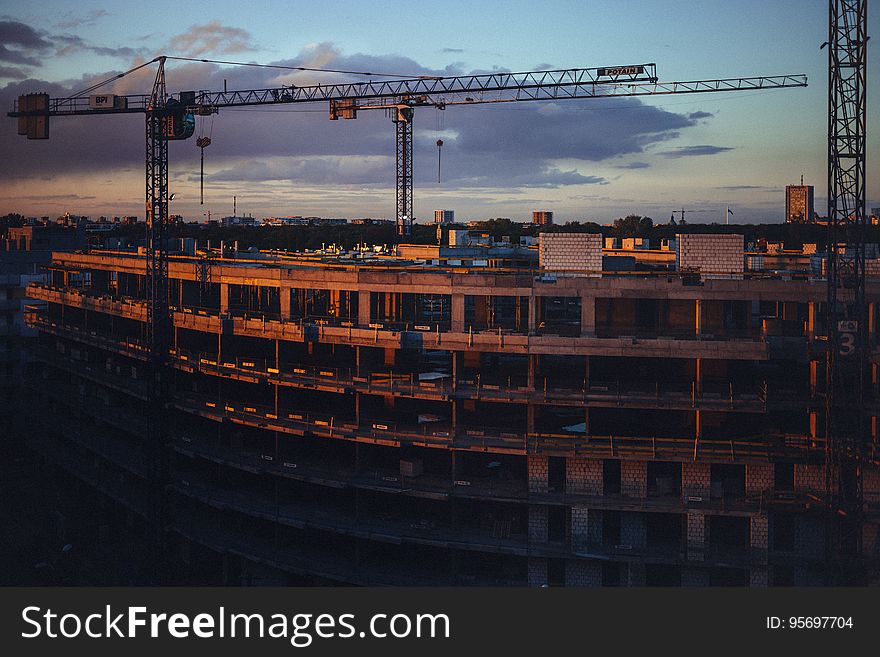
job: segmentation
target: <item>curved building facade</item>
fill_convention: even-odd
[[[40,331],[33,350],[43,369],[29,387],[36,430],[30,441],[148,525],[157,522],[168,546],[189,560],[202,549],[222,557],[227,581],[335,583],[366,585],[798,585],[823,583],[825,570],[824,451],[822,436],[822,340],[825,287],[808,272],[795,277],[747,273],[715,278],[653,265],[639,272],[556,272],[514,253],[499,259],[445,259],[352,261],[314,256],[239,259],[174,256],[169,267],[174,336],[165,446],[149,444],[151,411],[146,405],[144,258],[133,253],[55,254],[45,283],[29,286],[28,324]],[[873,461],[865,470],[865,559],[874,558],[879,477]],[[870,288],[872,318],[879,288]]]

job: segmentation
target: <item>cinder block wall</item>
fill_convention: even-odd
[[[544,269],[555,270],[573,270],[597,272],[602,272],[602,234],[572,233],[541,233],[539,237],[539,266]]]
[[[678,269],[688,268],[697,269],[706,274],[741,274],[744,270],[744,235],[730,234],[711,235],[707,234],[678,234],[676,241],[676,264]]]

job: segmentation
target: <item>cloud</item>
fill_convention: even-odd
[[[776,187],[763,186],[755,185],[732,185],[730,186],[723,186],[715,187],[715,189],[726,191],[740,191],[753,190],[776,191],[780,191],[780,188]]]
[[[687,146],[659,153],[664,157],[672,159],[686,157],[714,155],[726,152],[733,150],[733,148],[708,145],[700,145],[696,146]]]
[[[623,165],[618,165],[617,168],[620,169],[625,169],[634,170],[641,169],[650,168],[650,164],[642,162],[633,162]]]
[[[39,67],[46,57],[64,57],[77,52],[86,51],[104,56],[121,57],[128,59],[141,55],[143,51],[125,47],[112,48],[92,45],[77,35],[65,34],[56,35],[37,30],[26,24],[14,21],[0,21],[0,61],[20,66]],[[27,76],[22,70],[8,69],[5,78],[22,79]],[[102,9],[91,13],[92,21],[106,14]],[[62,26],[72,21],[61,22]]]
[[[464,51],[463,49],[459,48],[448,48],[448,47],[440,50],[441,53],[463,53]]]
[[[92,200],[96,198],[95,196],[85,196],[77,194],[60,194],[58,195],[32,195],[17,197],[15,197],[27,200],[49,200],[53,201],[66,200]]]
[[[506,105],[452,106],[445,110],[417,108],[414,123],[414,173],[418,194],[453,193],[458,190],[491,190],[506,197],[518,189],[596,186],[611,184],[595,165],[643,153],[675,138],[697,123],[691,116],[644,104],[638,97],[515,103]],[[206,180],[217,186],[274,181],[300,191],[305,186],[323,186],[320,203],[326,204],[326,189],[358,186],[385,189],[394,187],[395,126],[382,112],[361,110],[356,121],[328,121],[325,103],[220,110],[219,115],[198,118],[196,135],[210,134],[214,143],[205,151]],[[18,182],[68,176],[133,177],[143,166],[143,115],[131,114],[53,119],[50,142],[26,142],[11,129],[0,131],[0,150],[8,155],[0,160],[0,193]],[[280,82],[296,84],[359,81],[364,78],[312,72],[283,73],[265,68],[224,66],[198,62],[169,62],[167,77],[169,93],[192,89],[229,90],[257,89],[278,86]],[[434,70],[400,55],[343,54],[330,43],[319,43],[275,64],[380,73],[453,76],[465,74],[457,64]],[[122,72],[114,68],[60,83],[33,80],[10,82],[0,90],[0,103],[9,107],[19,94],[42,90],[59,98]],[[198,180],[199,152],[194,139],[170,144],[170,175],[180,176],[181,186]],[[109,93],[148,93],[156,70],[152,66],[118,80],[105,90]],[[193,30],[187,47],[192,53],[210,45]],[[443,138],[441,184],[437,184],[437,138]],[[647,163],[636,161],[620,166],[626,169],[646,168]],[[67,39],[66,46],[94,47]],[[684,156],[688,148],[668,152]]]
[[[198,57],[206,55],[219,55],[240,53],[255,50],[250,33],[243,29],[221,25],[219,21],[215,20],[205,24],[192,26],[185,32],[173,38],[166,48],[167,51],[190,57]]]
[[[56,43],[56,49],[55,56],[65,56],[80,51],[87,51],[101,56],[116,57],[127,59],[146,55],[145,49],[136,49],[128,47],[120,47],[114,48],[91,45],[80,37],[72,35],[59,35],[52,38]]]
[[[28,76],[27,72],[23,69],[9,66],[0,66],[0,79],[7,79],[22,80],[27,78]]]
[[[26,48],[30,48],[40,50],[50,48],[52,44],[44,38],[41,34],[28,25],[14,21],[0,21],[0,42]]]
[[[40,55],[50,50],[53,44],[42,34],[30,26],[19,21],[0,21],[0,61],[16,65],[35,66],[40,66]]]
[[[100,9],[94,9],[81,16],[75,16],[72,12],[68,12],[65,19],[56,24],[59,29],[71,29],[83,26],[95,24],[99,19],[111,15],[106,10]]]
[[[692,120],[696,120],[713,117],[715,114],[703,111],[698,111],[688,114],[688,118]]]

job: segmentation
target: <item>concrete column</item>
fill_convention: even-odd
[[[282,320],[285,321],[291,319],[291,288],[281,287],[279,288],[280,310],[280,315]]]
[[[811,341],[815,340],[817,312],[816,302],[810,301],[808,304],[807,337]]]
[[[221,313],[225,313],[229,312],[229,284],[225,283],[220,283],[220,295],[219,308]]]
[[[695,335],[699,337],[702,333],[702,300],[696,298],[695,303]]]
[[[595,314],[596,298],[593,296],[581,296],[581,336],[595,336],[596,323]]]
[[[451,294],[451,331],[454,332],[461,333],[465,332],[465,294]]]
[[[819,361],[815,360],[810,360],[809,368],[810,374],[810,392],[813,397],[817,394],[818,380],[819,365]]]
[[[453,399],[451,402],[451,431],[453,440],[457,436],[458,422],[458,400]]]
[[[535,333],[537,325],[536,316],[537,318],[537,297],[530,295],[528,303],[527,321],[528,323],[528,333],[531,334]]]
[[[531,389],[535,389],[535,384],[536,378],[539,368],[539,355],[531,354],[527,356],[528,360],[527,387]]]
[[[368,291],[358,291],[358,324],[361,326],[368,326],[371,322],[371,293]]]

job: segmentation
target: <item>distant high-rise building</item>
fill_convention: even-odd
[[[548,225],[553,224],[553,211],[532,211],[532,223],[536,225]]]
[[[438,209],[434,211],[434,220],[435,224],[454,223],[454,210],[446,210]]]
[[[786,187],[786,212],[785,217],[786,223],[812,223],[814,220],[814,187],[811,185],[802,185],[790,185]]]

